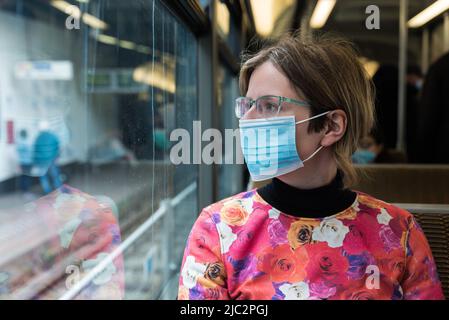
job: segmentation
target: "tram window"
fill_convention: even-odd
[[[220,116],[220,130],[223,136],[226,137],[226,129],[238,130],[238,123],[237,119],[233,113],[228,111],[233,109],[232,108],[234,102],[232,97],[237,96],[239,92],[237,78],[224,64],[219,66],[217,78],[219,83],[218,100],[218,105]],[[219,198],[225,198],[230,196],[239,192],[242,185],[243,185],[241,169],[242,169],[242,165],[228,163],[236,163],[236,160],[229,161],[225,158],[234,156],[235,160],[237,156],[232,153],[226,154],[231,150],[235,150],[235,148],[224,148],[225,151],[223,163],[218,165],[218,170],[217,189]],[[229,183],[229,181],[233,181],[233,183]]]
[[[192,32],[171,14],[161,1],[36,1],[0,1],[0,150],[0,298],[41,299],[73,298],[78,299],[108,298],[157,299],[178,268],[189,223],[193,223],[198,211],[196,199],[197,166],[173,166],[169,160],[169,134],[175,128],[184,128],[191,132],[193,120],[197,119],[197,41]],[[103,262],[107,262],[98,274],[93,270]],[[148,220],[156,213],[159,217],[153,224]]]

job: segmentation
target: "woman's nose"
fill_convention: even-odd
[[[245,114],[242,118],[242,119],[246,120],[250,119],[254,119],[258,118],[257,109],[256,111],[256,106],[254,103],[251,107]]]

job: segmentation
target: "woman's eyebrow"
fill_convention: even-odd
[[[247,96],[246,97],[250,99],[255,100],[262,97],[271,96],[275,96],[272,94],[261,94],[256,96],[258,97],[254,99],[254,98]]]

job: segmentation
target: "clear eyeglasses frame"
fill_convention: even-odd
[[[282,104],[286,102],[302,106],[310,107],[310,103],[303,101],[289,98],[281,96],[271,95],[265,95],[267,96],[262,96],[254,100],[250,98],[246,97],[238,97],[235,101],[235,112],[238,119],[242,118],[255,104],[257,114],[262,118],[274,117],[278,116],[282,108]]]

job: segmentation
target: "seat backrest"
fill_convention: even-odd
[[[388,202],[403,203],[420,203],[449,204],[449,165],[417,165],[395,164],[376,164],[372,165],[360,165],[356,167],[360,173],[360,181],[353,189],[361,191]]]
[[[388,202],[397,203],[449,204],[449,165],[418,165],[396,164],[375,164],[371,165],[357,165],[356,167],[359,172],[359,183],[351,188],[361,191]],[[251,189],[261,187],[271,182],[271,179],[257,182],[250,181],[248,188]]]
[[[396,204],[399,206],[413,214],[423,230],[427,238],[433,254],[437,267],[438,272],[446,299],[449,299],[449,205],[434,205],[412,204]]]

